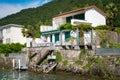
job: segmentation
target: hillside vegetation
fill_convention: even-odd
[[[112,24],[116,27],[120,27],[120,11],[119,13],[120,7],[120,0],[52,0],[52,1],[46,4],[45,4],[42,6],[35,8],[31,8],[22,10],[19,12],[15,14],[10,15],[4,18],[0,19],[0,26],[11,23],[15,24],[28,25],[35,25],[39,23],[40,25],[42,24],[47,25],[51,25],[52,19],[53,16],[59,14],[59,13],[68,11],[83,7],[92,5],[96,5],[96,6],[104,11],[106,11],[105,6],[112,2],[112,4],[113,2],[118,9],[118,12],[116,13],[117,15],[118,16],[114,17],[114,24]]]

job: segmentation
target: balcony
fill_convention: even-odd
[[[91,23],[90,23],[85,20],[73,19],[71,19],[71,24],[74,25],[83,24],[87,24],[91,25]]]

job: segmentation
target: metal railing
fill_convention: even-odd
[[[96,51],[96,55],[120,55],[120,48],[97,48]]]

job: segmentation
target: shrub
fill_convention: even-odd
[[[75,27],[69,23],[64,24],[60,25],[59,29],[62,30],[66,29],[71,30],[75,30]]]
[[[12,43],[10,44],[0,44],[0,53],[5,53],[3,54],[8,55],[10,53],[20,53],[22,48],[26,46],[19,43]]]
[[[113,42],[109,42],[109,47],[111,48],[115,47],[113,48],[120,48],[120,44]]]
[[[67,66],[68,62],[67,60],[64,60],[63,63],[64,66]]]
[[[106,25],[98,25],[100,26],[96,26],[95,29],[102,30],[106,30],[110,29],[110,27]]]
[[[62,56],[60,52],[56,51],[55,50],[56,60],[58,63],[62,61]]]

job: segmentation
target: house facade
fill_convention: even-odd
[[[10,24],[2,26],[0,28],[0,43],[6,44],[9,43],[19,43],[23,44],[26,43],[26,38],[24,37],[23,36],[21,31],[22,27],[22,25],[13,24]]]
[[[72,35],[74,35],[70,32],[72,31],[63,30],[62,32],[58,30],[59,26],[66,23],[71,23],[73,25],[84,24],[88,24],[94,27],[98,26],[99,25],[106,25],[106,16],[104,12],[95,6],[88,6],[90,7],[79,8],[81,9],[74,10],[67,12],[59,14],[53,17],[52,22],[53,25],[51,26],[42,26],[40,27],[41,33],[43,39],[46,39],[47,42],[51,42],[55,43],[60,42],[64,42]],[[91,37],[90,39],[91,34],[90,32],[85,32],[84,35],[85,36],[88,38],[89,38],[88,41],[91,41]],[[76,34],[78,37],[77,32],[78,31],[75,31],[74,34]]]

